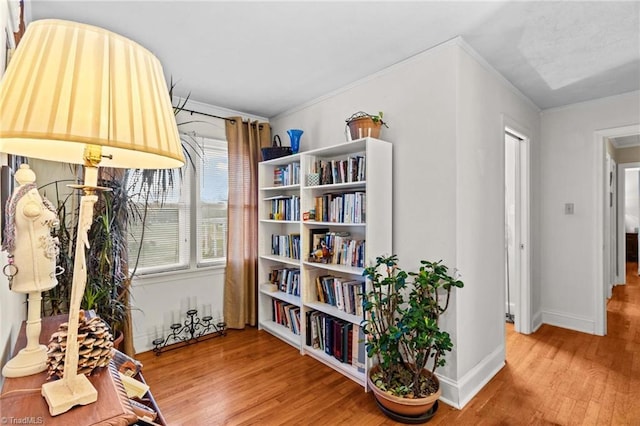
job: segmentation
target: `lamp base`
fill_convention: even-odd
[[[23,377],[39,373],[47,369],[47,348],[43,345],[39,345],[34,348],[29,349],[25,348],[19,351],[17,355],[6,363],[2,370],[2,375],[8,378]]]
[[[63,379],[52,382],[42,384],[41,393],[49,406],[49,411],[52,416],[64,413],[76,405],[86,405],[95,402],[97,399],[98,393],[86,376],[82,375],[77,375],[68,379]]]

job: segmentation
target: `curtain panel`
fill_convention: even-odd
[[[269,123],[260,123],[256,121],[244,122],[240,116],[226,121],[226,132],[228,147],[228,163],[229,183],[227,255],[224,292],[224,318],[229,328],[242,329],[247,325],[255,326],[257,322],[257,232],[258,222],[257,199],[258,169],[257,165],[260,160],[260,147],[270,145],[271,129]]]

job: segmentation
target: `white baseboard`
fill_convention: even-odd
[[[505,364],[505,350],[504,345],[500,345],[498,348],[482,360],[459,380],[457,381],[444,377],[438,376],[441,384],[442,394],[440,399],[447,404],[460,410],[493,378]]]
[[[149,351],[153,349],[152,341],[156,338],[152,333],[146,333],[144,334],[134,336],[134,347],[137,354]]]
[[[543,323],[542,316],[542,312],[538,311],[534,315],[532,319],[532,333],[534,333],[541,327]]]
[[[542,310],[542,323],[564,328],[586,333],[591,334],[595,334],[595,324],[592,319],[556,312]]]

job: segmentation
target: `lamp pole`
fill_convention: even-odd
[[[80,203],[78,229],[75,246],[74,268],[69,310],[67,345],[65,353],[64,371],[62,380],[46,383],[42,385],[41,393],[49,405],[50,414],[54,416],[66,412],[74,406],[89,404],[97,400],[97,391],[85,375],[77,373],[79,353],[78,332],[80,308],[87,280],[86,248],[89,248],[88,232],[92,224],[94,205],[97,201],[96,189],[104,189],[97,186],[98,165],[101,159],[101,146],[88,145],[85,149],[84,184],[79,186],[72,186],[84,190]]]

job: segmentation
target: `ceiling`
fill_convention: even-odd
[[[545,109],[640,89],[640,1],[609,2],[512,2],[490,1],[335,2],[159,1],[82,1],[26,0],[25,17],[26,21],[48,18],[73,20],[103,27],[133,39],[156,54],[163,65],[166,77],[177,83],[175,94],[205,103],[269,118],[328,93],[453,38],[460,36],[497,70],[541,109]]]
[[[624,148],[640,146],[640,135],[631,135],[629,136],[610,138],[610,140],[615,148]]]

